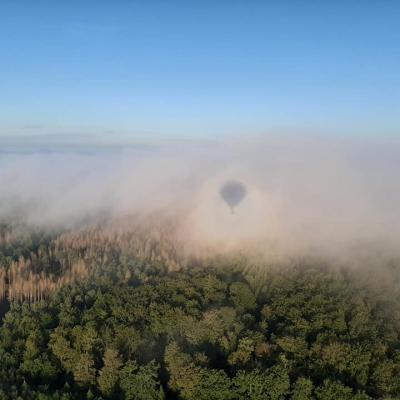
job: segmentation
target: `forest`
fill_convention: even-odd
[[[400,260],[392,260],[356,268],[350,265],[333,265],[321,259],[295,259],[279,264],[254,259],[243,253],[221,256],[190,256],[182,251],[163,226],[157,225],[145,229],[139,224],[128,230],[101,223],[65,230],[30,228],[21,223],[5,221],[0,225],[0,399],[76,400],[81,399],[153,400],[160,399],[204,400],[285,400],[335,400],[400,399]]]

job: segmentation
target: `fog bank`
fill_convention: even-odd
[[[47,147],[43,144],[0,143],[0,218],[7,218],[16,214],[29,224],[45,226],[69,226],[90,217],[106,215],[111,218],[138,215],[143,216],[161,212],[179,219],[178,235],[192,249],[213,249],[226,250],[258,247],[266,255],[282,257],[313,254],[324,256],[345,257],[356,252],[369,257],[373,254],[385,253],[397,256],[400,236],[400,191],[396,176],[400,165],[400,142],[396,139],[352,139],[282,136],[246,137],[215,141],[164,141],[147,143],[111,144],[82,143],[70,144],[57,143]],[[247,194],[233,215],[220,195],[220,187],[226,180],[238,180],[246,185]]]

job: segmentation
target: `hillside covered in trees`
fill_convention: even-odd
[[[334,400],[399,399],[400,393],[400,263],[395,260],[358,268],[344,265],[337,267],[318,260],[293,260],[283,265],[255,262],[243,254],[221,257],[190,257],[182,251],[163,226],[155,225],[147,230],[138,225],[127,231],[100,224],[63,232],[28,229],[23,225],[4,223],[0,226],[0,285],[1,307],[0,343],[0,399],[103,399],[150,400],[154,399],[211,400],[239,399],[258,400]]]

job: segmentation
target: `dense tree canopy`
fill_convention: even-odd
[[[287,266],[250,268],[246,257],[202,262],[182,260],[170,243],[156,237],[106,232],[100,228],[59,235],[38,232],[15,234],[6,224],[0,228],[0,260],[3,315],[0,328],[0,399],[123,399],[150,400],[154,399],[215,400],[235,399],[264,400],[396,399],[400,397],[400,269],[396,263],[357,270],[350,268],[334,268],[321,262],[304,260]]]

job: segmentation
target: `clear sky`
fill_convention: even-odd
[[[284,130],[314,131],[363,134],[367,132],[400,134],[400,0],[354,1],[222,1],[170,1],[0,0],[0,135],[33,134],[108,133],[192,136],[214,136],[236,133],[256,133]]]

